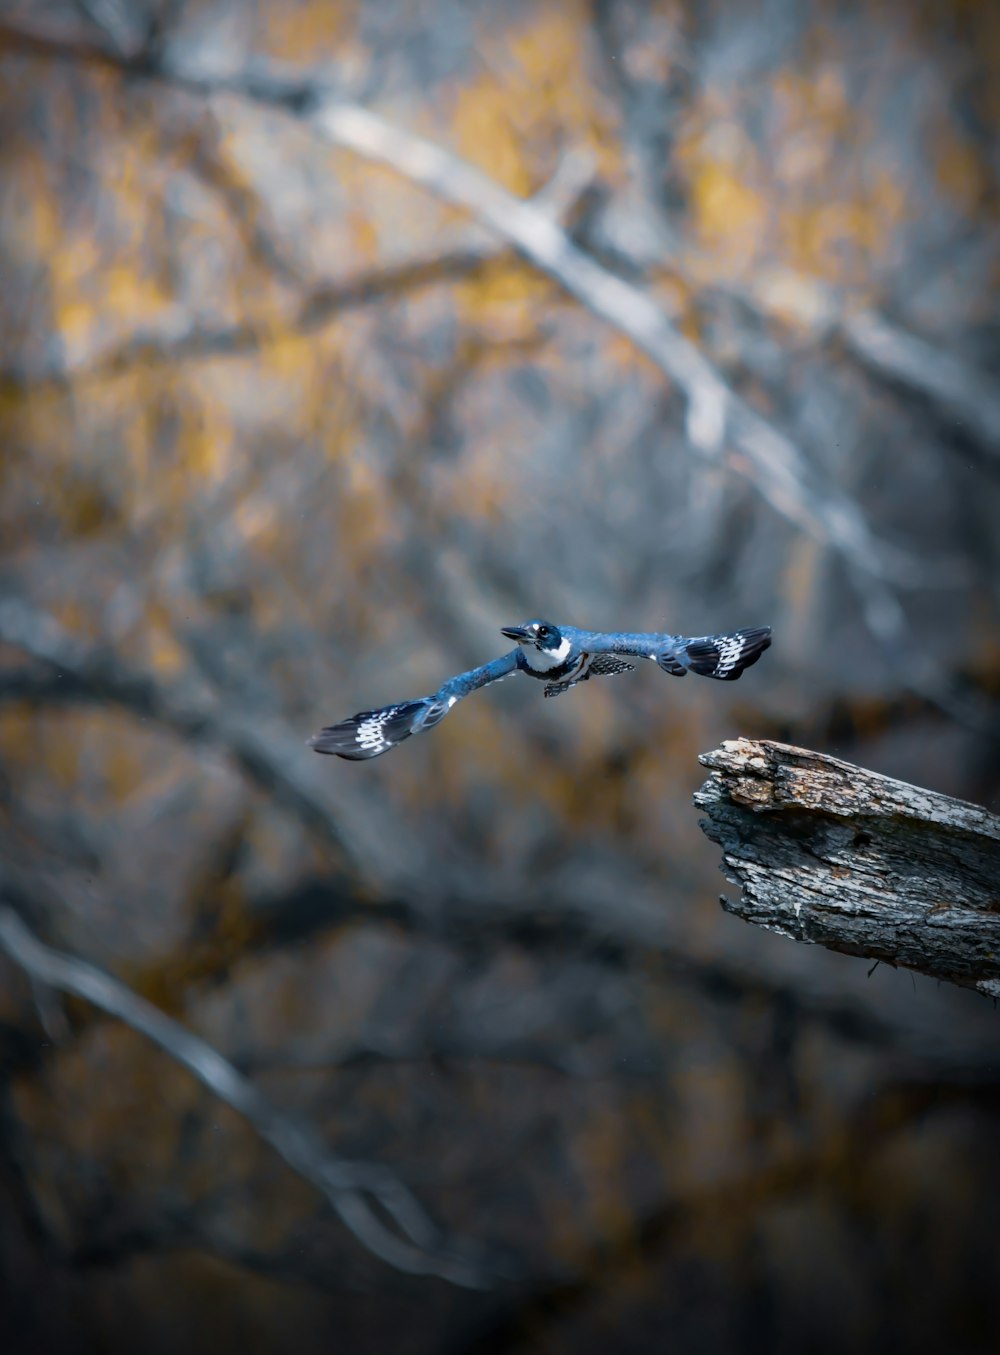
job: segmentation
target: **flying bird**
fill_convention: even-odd
[[[435,728],[459,700],[478,689],[517,673],[545,682],[544,697],[556,696],[591,678],[635,671],[637,659],[651,659],[665,672],[682,678],[688,671],[719,680],[735,681],[771,645],[771,627],[746,628],[725,634],[689,637],[660,633],[594,632],[532,619],[522,625],[501,627],[504,636],[517,642],[514,649],[493,661],[448,679],[435,694],[362,712],[322,730],[309,741],[316,752],[336,755],[349,760],[368,760],[389,751],[412,735]]]

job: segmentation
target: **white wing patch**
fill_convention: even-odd
[[[390,707],[383,710],[372,713],[357,726],[356,741],[366,752],[376,753],[384,751],[392,745],[384,736],[384,728],[388,721],[399,712],[399,707]]]
[[[723,677],[736,667],[743,653],[745,645],[744,636],[734,634],[717,638],[717,646],[719,656],[715,672],[716,676]]]
[[[738,678],[746,668],[754,664],[771,644],[771,628],[762,627],[737,630],[732,633],[690,638],[682,642],[678,650],[678,656],[683,666],[699,675],[722,680],[732,680]],[[668,667],[661,658],[661,667]]]

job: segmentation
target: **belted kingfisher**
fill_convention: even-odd
[[[459,700],[478,689],[517,672],[545,682],[544,697],[556,696],[593,677],[634,671],[636,665],[630,659],[650,659],[669,674],[683,678],[687,671],[720,680],[736,680],[771,644],[771,627],[748,628],[721,635],[687,637],[657,633],[604,633],[557,626],[542,620],[532,620],[521,625],[501,627],[503,635],[517,642],[515,649],[491,662],[447,680],[435,694],[359,713],[319,732],[309,741],[316,752],[336,755],[351,760],[364,760],[381,755],[414,734],[434,728]]]

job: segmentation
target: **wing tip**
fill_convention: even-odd
[[[308,740],[309,744],[316,753],[335,755],[350,761],[369,760],[385,753],[425,727],[432,728],[449,708],[448,703],[441,703],[440,714],[436,711],[431,697],[397,703],[375,710],[363,711],[336,724],[322,728]]]
[[[755,664],[772,643],[773,635],[771,626],[742,628],[724,635],[702,637],[688,642],[685,648],[687,666],[698,675],[724,681],[737,681],[744,671]],[[738,642],[739,646],[737,653],[732,652],[733,642]]]
[[[354,721],[346,721],[336,725],[324,727],[307,739],[307,745],[318,754],[335,755],[348,760],[364,760],[369,754],[362,752],[357,742],[357,727]]]

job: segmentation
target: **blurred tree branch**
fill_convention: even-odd
[[[38,940],[12,908],[0,905],[0,947],[34,981],[82,998],[145,1036],[172,1058],[187,1068],[209,1091],[247,1121],[299,1176],[318,1188],[357,1240],[385,1263],[406,1273],[436,1276],[463,1287],[491,1288],[503,1277],[505,1267],[476,1247],[444,1238],[409,1190],[389,1171],[369,1164],[348,1162],[328,1155],[309,1129],[279,1112],[215,1049],[109,975],[83,961],[50,948]],[[373,1201],[399,1229],[399,1235],[387,1229],[372,1208]]]
[[[357,106],[338,102],[321,103],[308,117],[312,125],[332,142],[384,163],[443,198],[465,209],[516,247],[533,264],[556,280],[592,312],[626,334],[684,393],[688,401],[687,434],[691,447],[710,460],[722,458],[727,442],[736,450],[735,468],[746,475],[778,514],[839,552],[867,580],[862,599],[869,625],[882,636],[899,635],[904,619],[889,581],[913,581],[914,564],[890,555],[872,535],[857,505],[831,486],[819,490],[799,449],[729,387],[699,349],[678,332],[652,297],[609,272],[576,246],[558,225],[532,205],[509,194],[487,176],[445,150]]]
[[[713,772],[694,800],[709,816],[700,825],[724,849],[723,870],[743,891],[740,900],[721,900],[727,911],[790,938],[902,966],[997,997],[1000,993],[1000,820],[982,808],[885,777],[819,753],[772,742],[742,739],[728,742],[699,760]]]
[[[295,283],[299,297],[279,326],[245,321],[213,328],[202,325],[182,329],[174,334],[136,334],[103,352],[87,365],[68,369],[57,353],[52,355],[50,367],[34,368],[30,374],[10,366],[0,369],[0,379],[16,391],[36,391],[43,386],[107,378],[137,365],[164,365],[216,356],[237,356],[266,350],[269,344],[281,342],[289,331],[304,334],[319,330],[343,313],[445,281],[468,277],[501,260],[512,248],[473,224],[455,235],[454,243],[422,252],[400,262],[372,268],[347,279],[308,282],[259,225],[254,224],[252,245],[281,280]],[[592,181],[595,165],[584,152],[567,152],[549,183],[532,200],[539,210],[559,221],[571,212]],[[248,197],[247,191],[229,186],[225,195],[233,208]],[[222,173],[213,166],[215,179]]]
[[[732,389],[702,352],[676,329],[660,306],[648,294],[609,271],[573,242],[554,217],[544,195],[533,201],[519,200],[459,157],[353,104],[333,98],[319,78],[286,77],[261,66],[245,73],[209,76],[164,54],[158,41],[132,57],[66,30],[22,22],[0,26],[0,38],[47,54],[94,61],[206,95],[228,92],[286,110],[330,141],[383,164],[471,214],[475,222],[509,244],[597,315],[629,337],[687,397],[687,436],[692,449],[710,462],[722,461],[751,481],[773,510],[797,528],[840,554],[868,629],[880,640],[910,689],[941,705],[959,724],[984,730],[990,713],[958,696],[929,653],[913,647],[897,588],[922,584],[941,573],[875,537],[857,503],[830,483],[820,483],[798,446]],[[969,430],[991,437],[996,421],[991,401],[972,418],[969,408],[984,384],[950,357],[934,374],[933,351],[868,313],[842,322],[845,343],[868,368],[914,387],[938,409],[960,414]],[[415,261],[304,299],[297,319],[300,326],[401,285],[417,285],[452,268],[462,272],[481,265],[491,248],[479,241],[450,255]],[[239,351],[260,342],[252,326],[238,326],[216,334],[192,333],[180,339],[180,351]],[[132,340],[114,360],[131,360]],[[568,176],[576,193],[579,174],[575,168]]]
[[[1000,469],[1000,401],[994,383],[951,354],[891,324],[875,311],[866,310],[846,314],[839,320],[837,329],[852,356],[867,369],[886,382],[914,394],[930,405],[942,419],[954,426],[988,456],[993,469]]]
[[[209,77],[164,58],[156,45],[137,56],[126,56],[65,30],[22,23],[0,25],[0,38],[51,54],[97,61],[153,79],[165,80],[206,95],[228,91],[287,110],[332,142],[387,165],[437,195],[470,212],[475,220],[510,244],[597,315],[627,335],[685,395],[688,402],[687,431],[690,447],[712,462],[725,457],[733,469],[746,476],[779,515],[842,555],[869,630],[900,652],[908,629],[895,586],[920,583],[926,571],[916,560],[876,539],[856,502],[829,484],[819,485],[798,446],[736,394],[697,347],[678,332],[655,300],[609,271],[573,243],[543,204],[517,199],[484,174],[451,153],[354,104],[332,98],[321,80],[284,77],[260,68],[244,74]],[[924,395],[969,414],[968,393],[980,385],[954,361],[936,381],[928,379],[928,350],[915,340],[887,343],[885,329],[867,315],[858,323],[845,322],[844,333],[855,352],[884,375],[917,383]],[[949,706],[955,718],[974,726],[982,720],[956,701],[927,657],[907,652],[906,664],[912,687]],[[995,421],[991,405],[969,423],[992,437]],[[252,333],[221,335],[221,342],[255,343]],[[363,300],[364,289],[335,305]],[[475,266],[466,254],[458,267]]]
[[[313,833],[333,844],[358,876],[388,888],[395,872],[407,873],[419,859],[419,848],[405,844],[403,830],[397,824],[391,835],[383,831],[375,806],[354,807],[347,792],[338,800],[336,784],[314,772],[307,757],[297,755],[301,744],[273,718],[218,703],[187,685],[181,691],[132,668],[107,646],[89,646],[65,630],[55,619],[20,600],[10,598],[0,602],[0,642],[14,646],[45,666],[37,680],[19,672],[3,678],[13,695],[55,698],[62,689],[62,700],[100,700],[127,708],[141,719],[153,719],[189,742],[214,744],[232,757],[247,776],[284,808],[295,814]]]
[[[313,779],[303,745],[276,719],[266,720],[246,706],[237,692],[227,692],[225,707],[186,689],[183,693],[129,666],[109,649],[80,642],[44,612],[10,598],[0,603],[0,642],[13,645],[40,662],[38,671],[0,671],[0,698],[52,703],[105,701],[163,725],[185,741],[221,748],[266,795],[323,840],[337,844],[352,876],[365,892],[374,886],[378,895],[356,899],[333,889],[321,912],[327,926],[343,921],[379,921],[476,949],[500,942],[615,955],[641,968],[655,959],[675,980],[721,998],[741,998],[756,990],[773,998],[790,991],[803,1015],[847,1035],[878,1043],[910,1039],[905,1022],[897,1029],[891,1013],[854,995],[849,1003],[835,990],[824,991],[816,974],[806,982],[785,968],[774,969],[766,955],[740,955],[738,961],[693,953],[681,928],[665,913],[656,890],[618,859],[612,885],[597,874],[548,877],[536,894],[498,875],[485,894],[479,870],[451,861],[445,890],[421,869],[422,849],[396,820],[390,829],[371,801],[353,802],[349,782],[329,778]],[[924,1054],[933,1058],[934,1032],[924,1031]]]
[[[683,760],[731,694],[636,686],[543,714],[519,683],[462,714],[442,738],[361,779],[346,765],[312,769],[302,739],[320,702],[348,709],[426,686],[489,653],[491,627],[528,605],[571,619],[631,606],[667,625],[762,605],[779,610],[785,659],[762,687],[738,689],[774,738],[831,748],[794,727],[832,699],[896,701],[920,678],[989,670],[993,480],[954,429],[962,404],[929,364],[883,363],[844,326],[858,303],[928,324],[942,345],[989,360],[987,199],[975,197],[981,155],[963,136],[983,58],[907,33],[895,71],[920,68],[920,100],[899,110],[871,41],[893,24],[853,15],[809,52],[775,29],[758,79],[732,79],[761,53],[758,24],[705,25],[702,13],[662,10],[627,1],[521,15],[491,7],[438,43],[431,19],[376,4],[339,11],[124,0],[13,1],[5,15],[65,43],[4,41],[15,205],[6,402],[11,424],[0,626],[0,723],[9,791],[0,785],[0,890],[37,938],[113,971],[156,1008],[202,1033],[267,1099],[313,1127],[317,1145],[396,1171],[449,1228],[480,1236],[472,1210],[534,1260],[514,1303],[543,1284],[538,1321],[568,1275],[592,1292],[598,1271],[624,1283],[650,1260],[686,1274],[683,1256],[657,1257],[645,1224],[680,1201],[676,1227],[747,1267],[745,1329],[752,1339],[789,1271],[760,1239],[825,1206],[869,1137],[848,1110],[904,1070],[985,1079],[995,1063],[994,1014],[968,994],[854,961],[738,927],[712,907],[711,852],[685,818]],[[31,1016],[27,982],[1,952],[12,989],[10,1120],[0,1151],[47,1215],[56,1292],[73,1264],[116,1265],[118,1274],[83,1276],[84,1296],[129,1290],[133,1251],[199,1251],[328,1293],[367,1275],[421,1305],[412,1339],[436,1345],[435,1308],[470,1302],[394,1273],[348,1236],[325,1195],[299,1183],[273,1151],[219,1102],[132,1029],[32,978],[33,995],[53,1043],[73,1042],[52,1051]],[[690,393],[470,208],[436,204],[411,178],[330,144],[311,122],[339,95],[395,114],[525,195],[546,178],[561,145],[596,144],[608,177],[563,232],[579,254],[646,297],[737,398],[793,444],[810,493],[835,489],[864,513],[885,577],[850,576],[871,620],[882,589],[906,607],[904,642],[871,644],[825,526],[775,514],[733,432],[686,447]],[[993,803],[988,746],[936,718],[896,736],[902,759],[950,758],[969,798]],[[881,1146],[881,1164],[907,1159],[886,1211],[952,1219],[931,1206],[938,1125]],[[804,303],[822,286],[828,306],[801,319],[763,288],[772,261],[790,262]],[[631,85],[632,108],[594,68],[600,12],[620,30],[609,72]],[[768,1164],[828,1142],[841,1156],[800,1175]],[[954,1218],[987,1177],[988,1155],[968,1153]],[[132,1113],[130,1092],[164,1082],[163,1117]],[[878,1166],[842,1200],[848,1251],[860,1190],[877,1195]],[[977,1275],[975,1226],[953,1271]],[[110,1050],[111,1096],[88,1074]],[[967,183],[937,170],[968,149]],[[404,1235],[374,1197],[360,1193],[393,1238]],[[963,1123],[940,1129],[945,1149],[963,1142]],[[552,487],[573,511],[546,513]]]
[[[751,1169],[680,1192],[638,1220],[633,1220],[572,1258],[569,1276],[541,1277],[486,1335],[457,1350],[463,1355],[500,1355],[545,1341],[547,1332],[569,1313],[592,1316],[600,1295],[613,1295],[634,1274],[637,1249],[646,1262],[647,1274],[671,1263],[671,1253],[682,1252],[685,1232],[724,1219],[729,1246],[758,1245],[762,1214],[770,1207],[801,1199],[823,1184],[836,1191],[846,1177],[862,1184],[861,1195],[871,1178],[871,1196],[877,1195],[878,1148],[904,1135],[907,1129],[926,1120],[932,1113],[970,1104],[995,1109],[1000,1098],[996,1077],[950,1078],[946,1074],[932,1079],[902,1078],[888,1083],[835,1128],[803,1147],[785,1138],[779,1151]]]
[[[58,30],[19,25],[0,25],[0,37],[57,55],[95,60],[153,79],[164,79],[205,95],[228,91],[281,108],[302,119],[329,141],[391,166],[407,178],[465,210],[515,248],[593,312],[628,336],[682,392],[688,401],[687,434],[691,447],[710,461],[719,461],[731,447],[730,464],[750,480],[779,515],[836,550],[849,564],[869,627],[884,639],[897,639],[905,632],[904,617],[892,584],[914,582],[922,572],[917,564],[876,540],[856,503],[830,485],[818,486],[799,448],[735,393],[696,346],[679,333],[653,298],[608,271],[576,246],[549,213],[508,193],[486,175],[449,152],[360,107],[334,99],[320,81],[289,79],[258,69],[248,74],[210,78],[158,57],[131,59]]]
[[[694,447],[713,456],[727,432],[758,467],[761,490],[779,512],[821,527],[830,543],[850,556],[858,545],[870,551],[875,544],[863,524],[850,521],[857,509],[845,500],[846,519],[825,515],[801,495],[807,468],[794,444],[769,426],[735,395],[696,348],[679,334],[658,306],[636,288],[614,276],[572,243],[558,222],[589,185],[594,167],[586,156],[568,155],[551,183],[530,201],[519,200],[460,158],[355,104],[329,100],[321,81],[289,79],[259,71],[247,76],[202,77],[163,60],[162,24],[169,21],[171,4],[163,4],[141,46],[137,29],[125,40],[126,11],[114,0],[81,0],[81,8],[110,42],[112,50],[87,38],[71,24],[35,23],[22,14],[16,23],[0,22],[0,39],[42,52],[101,62],[151,78],[171,81],[207,95],[225,90],[284,107],[305,117],[327,138],[388,165],[462,208],[576,296],[584,305],[631,337],[686,394],[691,404],[688,432]],[[836,324],[851,351],[869,370],[924,397],[955,420],[992,455],[1000,454],[1000,403],[985,378],[956,357],[886,321],[873,310],[845,313]],[[304,305],[304,312],[317,308],[318,314],[368,301],[393,290],[474,268],[498,255],[496,242],[480,239],[467,248],[423,257],[373,273],[341,288],[320,286]],[[876,550],[865,566],[889,578],[907,572],[900,561],[879,560]],[[223,351],[240,337],[205,334],[206,351]],[[266,251],[282,273],[288,269],[265,240]],[[320,323],[316,315],[304,313],[299,323]]]
[[[714,279],[711,258],[698,257],[693,272],[707,284],[733,296],[764,317],[792,322],[818,342],[834,336],[860,367],[883,384],[914,397],[934,412],[943,425],[980,449],[995,470],[1000,462],[1000,399],[988,376],[950,351],[917,336],[870,307],[859,308],[838,297],[833,288],[787,269],[769,270],[752,282],[739,285]]]

